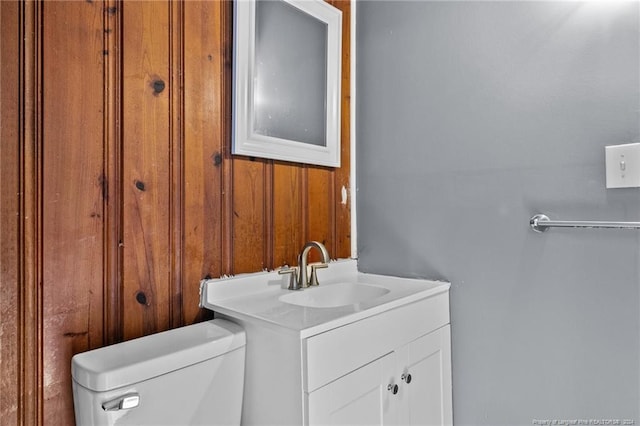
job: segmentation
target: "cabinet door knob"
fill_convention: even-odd
[[[411,374],[407,373],[403,373],[401,377],[401,380],[405,381],[407,384],[411,383],[412,378]]]
[[[389,384],[387,388],[387,390],[392,392],[393,395],[395,395],[398,393],[399,389],[398,385],[396,384]]]

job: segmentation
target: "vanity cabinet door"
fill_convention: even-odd
[[[443,426],[452,424],[451,354],[450,349],[450,327],[447,325],[433,332],[423,336],[370,363],[365,365],[342,377],[307,395],[309,426],[332,425],[398,425]]]
[[[400,425],[452,425],[451,357],[450,350],[450,327],[447,325],[410,343],[398,351],[398,358],[403,359],[404,363],[399,366],[399,382],[401,386],[400,394],[402,401],[402,407],[400,411]]]
[[[397,361],[393,353],[373,361],[309,394],[308,399],[309,426],[340,425],[385,425],[396,424],[398,417],[397,393],[388,390],[389,381],[393,379],[393,374],[396,369]]]

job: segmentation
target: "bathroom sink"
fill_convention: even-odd
[[[279,300],[286,303],[300,306],[318,308],[331,308],[352,305],[380,297],[390,292],[388,288],[361,283],[340,282],[334,284],[312,287],[280,296]]]
[[[284,328],[295,332],[302,338],[308,337],[388,311],[428,298],[449,292],[449,283],[362,273],[357,270],[357,261],[351,260],[331,261],[328,268],[317,271],[320,285],[293,291],[287,289],[289,277],[280,274],[276,271],[238,275],[216,279],[202,280],[201,285],[201,306],[215,311],[219,316],[249,322],[257,321],[280,329]]]
[[[401,412],[433,415],[428,419],[419,418],[416,424],[451,424],[450,334],[449,327],[449,283],[410,278],[395,277],[359,272],[356,259],[330,261],[327,267],[316,271],[319,285],[297,290],[289,290],[292,275],[280,274],[278,270],[201,281],[201,306],[213,310],[216,317],[236,323],[244,329],[247,336],[242,421],[243,425],[279,424],[283,425],[380,424],[382,419],[404,424],[410,419],[399,416]],[[411,392],[411,398],[393,398],[394,388],[401,396]],[[413,408],[413,400],[431,409]],[[403,387],[411,381],[410,389]]]

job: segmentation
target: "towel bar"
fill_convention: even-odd
[[[562,221],[550,220],[549,217],[543,214],[537,214],[530,218],[530,227],[536,232],[544,232],[551,227],[574,228],[597,228],[620,229],[633,229],[640,230],[640,222],[621,222],[599,221]]]

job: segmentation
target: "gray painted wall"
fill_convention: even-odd
[[[528,228],[529,216],[540,211],[557,220],[640,220],[640,189],[604,189],[604,146],[640,141],[640,12],[638,2],[536,2],[360,1],[357,5],[357,161],[359,267],[362,271],[451,281],[451,314],[453,351],[454,420],[457,425],[530,425],[537,419],[631,419],[640,424],[640,234],[634,231],[602,230],[554,230],[538,235]]]

